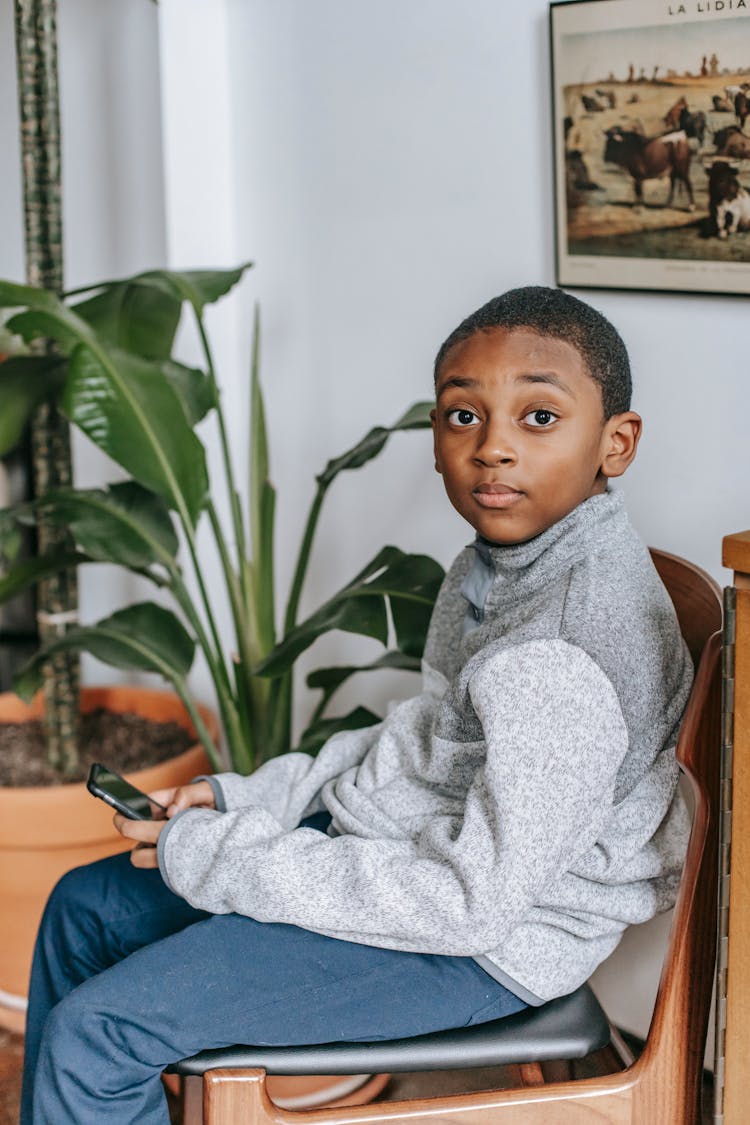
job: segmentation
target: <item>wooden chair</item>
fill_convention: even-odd
[[[499,1125],[504,1122],[556,1125],[610,1122],[619,1125],[673,1125],[699,1122],[702,1065],[714,971],[716,936],[721,694],[721,601],[719,588],[707,574],[683,559],[655,550],[651,555],[674,603],[683,632],[698,669],[678,741],[677,758],[690,784],[695,806],[688,851],[648,1038],[640,1057],[622,1070],[596,1077],[545,1083],[540,1062],[580,1058],[610,1042],[610,1026],[588,985],[559,1000],[493,1023],[390,1042],[338,1043],[301,1047],[238,1047],[203,1052],[169,1069],[183,1075],[203,1075],[204,1121],[209,1125],[324,1125],[383,1125],[418,1118],[430,1125]],[[294,1112],[279,1108],[266,1096],[265,1073],[299,1074],[425,1071],[507,1064],[519,1064],[523,1086],[478,1093],[465,1093],[414,1101],[382,1101],[365,1106]]]

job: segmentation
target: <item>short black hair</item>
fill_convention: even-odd
[[[612,324],[598,310],[558,288],[530,286],[513,289],[494,298],[464,319],[442,344],[436,356],[434,374],[436,384],[447,353],[457,344],[477,332],[490,332],[497,329],[525,328],[542,336],[563,340],[578,350],[591,377],[600,385],[605,420],[630,409],[632,386],[629,358],[624,342]]]

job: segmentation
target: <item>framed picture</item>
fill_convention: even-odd
[[[750,0],[576,0],[550,4],[554,145],[557,282],[560,286],[750,294]]]

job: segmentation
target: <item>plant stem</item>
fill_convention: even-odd
[[[206,361],[212,388],[220,439],[223,463],[238,557],[238,572],[244,595],[247,600],[247,591],[245,587],[244,562],[247,551],[245,531],[241,508],[235,482],[227,433],[211,348],[202,318],[197,308],[192,305]]]
[[[291,669],[270,681],[269,717],[270,741],[263,758],[269,758],[285,752],[291,749],[291,716],[293,696],[293,676]]]
[[[214,686],[226,736],[230,745],[234,746],[243,742],[239,718],[226,668],[220,653],[216,653],[205,630],[203,623],[188,593],[181,575],[176,567],[170,567],[171,588],[177,602],[194,628],[199,646],[205,657]]]
[[[170,677],[173,687],[185,706],[195,727],[196,733],[200,741],[205,748],[214,770],[222,770],[224,765],[218,750],[187,687],[186,681],[179,677]]]
[[[254,710],[257,704],[264,711],[267,697],[267,687],[251,676],[251,669],[256,661],[251,645],[251,627],[245,619],[242,600],[239,595],[239,584],[237,576],[233,571],[226,542],[213,503],[209,501],[207,509],[224,574],[232,613],[240,665],[246,677],[246,693],[238,692],[238,701],[241,706],[245,693]],[[233,747],[232,756],[236,762],[240,753],[247,756],[247,768],[252,766],[253,746],[259,715],[249,714],[240,720],[245,730],[252,731],[251,744],[245,747]],[[247,703],[243,706],[247,709]]]
[[[28,283],[60,293],[63,287],[61,177],[61,158],[55,0],[16,0],[16,41],[24,196],[26,266]],[[44,678],[45,715],[49,763],[65,774],[74,771],[78,761],[79,701],[79,660],[75,653],[58,653],[46,668]],[[35,495],[42,496],[49,490],[71,484],[70,430],[67,422],[50,403],[39,408],[32,421],[32,458]],[[77,619],[77,584],[75,571],[65,572],[40,584],[38,602],[39,632],[43,645],[61,636]],[[41,554],[70,540],[64,531],[52,528],[42,518],[38,531],[38,549]]]
[[[264,657],[275,645],[276,617],[274,550],[275,518],[275,494],[269,480],[269,453],[264,401],[260,381],[260,310],[256,303],[254,314],[251,369],[248,502],[248,518],[252,556],[252,569],[250,573],[250,585],[258,651]]]
[[[322,483],[319,479],[316,493],[309,511],[291,585],[285,614],[283,635],[285,636],[295,627],[299,603],[322,506],[328,487],[328,483]],[[291,737],[293,696],[293,676],[291,670],[273,680],[269,706],[273,753],[277,755],[290,747]]]
[[[288,634],[295,626],[299,602],[309,561],[313,541],[322,505],[328,486],[318,482],[318,487],[309,512],[301,545],[298,556],[287,605],[284,624],[284,635]]]

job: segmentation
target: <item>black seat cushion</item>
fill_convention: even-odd
[[[184,1075],[200,1075],[211,1069],[259,1068],[271,1074],[346,1074],[454,1069],[582,1057],[608,1044],[610,1036],[608,1020],[588,985],[569,995],[496,1021],[409,1038],[358,1043],[344,1042],[297,1046],[236,1046],[205,1050],[168,1068],[172,1072]]]

